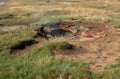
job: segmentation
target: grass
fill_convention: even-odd
[[[86,63],[80,62],[79,63],[77,62],[64,61],[59,59],[57,59],[52,55],[51,54],[51,48],[53,45],[53,47],[56,46],[56,44],[60,44],[60,42],[57,42],[53,44],[49,43],[41,48],[37,49],[32,53],[26,54],[20,57],[16,58],[9,54],[5,54],[9,52],[7,51],[2,51],[0,57],[0,62],[1,60],[0,67],[0,78],[3,79],[8,79],[6,78],[13,79],[28,79],[26,78],[33,79],[31,78],[39,79],[43,79],[47,78],[52,79],[63,79],[67,78],[74,79],[72,78],[79,79],[83,79],[85,77],[86,79],[90,79],[91,77],[91,72],[88,71],[89,67]],[[61,45],[59,45],[55,48],[61,47],[58,49],[64,48],[64,44],[65,43],[61,42]],[[48,46],[52,46],[50,47]]]
[[[9,49],[12,47],[17,46],[15,45],[22,43],[20,42],[32,40],[35,35],[35,32],[33,30],[29,29],[24,29],[22,30],[18,30],[10,32],[6,34],[0,36],[1,37],[0,40],[0,50]]]
[[[4,15],[0,15],[0,20],[4,19],[2,20],[7,19],[13,18],[14,15],[12,14],[6,14]]]
[[[31,53],[27,53],[19,57],[15,57],[9,54],[10,53],[6,50],[0,52],[0,62],[1,60],[0,67],[0,78],[3,79],[8,79],[6,78],[13,79],[32,79],[32,78],[39,79],[47,79],[45,78],[54,79],[97,79],[101,77],[101,79],[119,79],[119,75],[120,70],[119,69],[115,69],[111,68],[108,70],[103,71],[105,72],[97,73],[92,73],[89,69],[89,65],[87,63],[81,62],[73,62],[65,60],[55,58],[53,54],[52,55],[52,50],[59,50],[68,49],[65,47],[69,46],[69,44],[65,42],[61,41],[53,41],[45,43],[43,47],[36,49]],[[119,58],[118,59],[119,61]],[[120,65],[119,66],[120,68]]]
[[[14,3],[11,3],[11,5],[19,5],[17,4],[24,5],[41,5],[45,3],[48,3],[50,1],[48,0],[35,0],[37,1],[31,0],[15,0]],[[10,0],[8,1],[13,2],[14,1]]]
[[[22,12],[24,13],[18,13],[20,14],[16,13],[15,13],[1,14],[0,17],[0,26],[8,26],[21,25],[30,25],[30,24],[35,22],[39,20],[39,16],[34,16],[34,14],[32,13],[26,12]]]
[[[66,42],[56,41],[58,42],[54,41],[50,41],[52,42],[48,42],[45,44],[45,48],[46,47],[52,50],[55,49],[53,50],[58,50],[71,49],[74,47]]]
[[[120,71],[120,58],[119,56],[116,60],[119,62],[116,64],[110,64],[105,67],[105,71],[101,72],[103,73],[98,73],[100,74],[98,75],[102,74],[101,75],[103,79],[119,79],[120,73],[119,75]]]
[[[10,48],[20,44],[23,42],[32,40],[36,33],[35,33],[33,28],[40,27],[42,23],[43,24],[54,22],[65,21],[71,21],[73,18],[77,20],[98,21],[106,22],[111,24],[115,26],[116,28],[120,28],[119,18],[120,14],[120,7],[119,9],[120,4],[119,4],[118,0],[105,0],[98,2],[88,0],[82,1],[84,0],[79,0],[78,4],[73,5],[63,4],[58,4],[59,1],[56,0],[48,2],[47,0],[9,0],[12,2],[0,7],[0,26],[4,27],[5,26],[9,26],[11,27],[17,25],[23,25],[27,26],[27,28],[16,30],[5,32],[1,30],[0,31],[0,79],[52,79],[119,79],[120,75],[120,62],[117,64],[108,65],[103,72],[97,73],[92,72],[89,70],[89,66],[87,63],[81,62],[74,62],[55,58],[52,52],[54,50],[64,50],[68,48],[71,48],[71,45],[65,42],[57,41],[52,41],[45,43],[43,47],[37,49],[30,53],[29,52],[21,56],[17,57],[15,57],[8,52],[10,52]],[[77,1],[75,0],[69,0],[69,1]],[[120,61],[119,57],[117,61]],[[64,1],[68,1],[68,0],[61,0]],[[53,3],[55,2],[57,1],[57,3]]]
[[[114,25],[116,29],[117,28],[120,28],[120,22],[119,24],[120,19],[117,18],[115,19],[112,18],[108,20],[109,23]]]

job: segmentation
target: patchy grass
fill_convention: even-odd
[[[72,45],[67,43],[68,42],[55,41],[51,41],[53,42],[49,42],[45,43],[45,47],[46,47],[52,50],[54,49],[55,50],[61,50],[68,49],[72,49],[74,47]]]
[[[111,69],[104,71],[101,73],[99,73],[99,77],[102,77],[102,79],[119,79],[120,74],[118,73],[120,73],[120,69],[118,68],[116,69]],[[120,67],[120,66],[119,65],[119,67]]]
[[[51,11],[47,11],[45,14],[44,12],[44,16],[57,16],[64,15],[68,15],[72,12],[67,11],[55,10]]]
[[[119,75],[120,70],[115,68],[112,68],[108,70],[106,70],[100,73],[94,73],[90,72],[89,67],[89,65],[85,63],[81,62],[75,62],[63,60],[58,59],[53,56],[55,55],[52,55],[52,50],[59,50],[64,48],[65,50],[67,45],[68,46],[69,44],[65,42],[59,41],[54,42],[52,41],[47,43],[42,47],[40,48],[35,50],[31,53],[27,53],[19,57],[15,57],[9,54],[9,52],[4,50],[0,52],[0,62],[1,60],[0,67],[0,78],[3,79],[7,79],[7,78],[11,79],[15,78],[19,79],[23,78],[22,79],[30,78],[29,79],[33,78],[37,79],[47,79],[45,78],[54,79],[100,79],[98,78],[105,79],[119,79]]]
[[[114,19],[112,18],[108,20],[109,23],[115,26],[115,28],[120,28],[120,19],[118,18]]]
[[[50,44],[50,43],[44,46],[42,47],[44,48],[37,49],[32,53],[26,54],[20,57],[16,58],[8,54],[7,56],[8,51],[2,51],[0,57],[0,62],[1,60],[0,67],[0,78],[5,79],[9,78],[10,79],[16,78],[18,79],[23,78],[21,79],[31,78],[29,79],[33,78],[38,79],[36,78],[43,79],[47,78],[52,79],[62,79],[60,78],[64,79],[67,78],[71,79],[75,78],[75,79],[79,78],[77,79],[84,79],[82,78],[91,79],[92,77],[91,72],[89,72],[89,67],[86,63],[80,62],[73,62],[60,60],[55,58],[51,55],[51,49],[52,45],[53,47],[56,46],[56,48],[59,46],[60,46],[60,50],[62,48],[64,48],[64,44],[62,42],[60,43],[62,44],[57,46],[55,45],[59,43],[61,42],[56,42],[57,43],[52,44]],[[48,45],[51,46],[51,47],[48,47]],[[63,47],[62,45],[63,44]],[[10,71],[7,71],[8,70]]]
[[[116,60],[118,60],[118,63],[116,64],[111,64],[106,66],[104,71],[97,73],[93,73],[93,79],[100,79],[98,78],[103,79],[119,79],[120,73],[120,57]]]
[[[30,25],[31,27],[36,28],[40,27],[42,23],[43,24],[50,23],[64,21],[69,21],[71,19],[69,17],[65,15],[66,16],[62,15],[63,16],[60,15],[58,16],[49,16],[49,17],[47,16],[43,16],[40,20],[41,21],[38,21]]]
[[[0,15],[0,20],[1,20],[4,19],[2,20],[6,19],[10,19],[14,17],[14,15],[12,14],[3,14],[5,15]]]
[[[21,25],[30,25],[30,24],[35,22],[39,20],[39,17],[38,16],[34,16],[34,15],[35,14],[31,13],[24,12],[19,14],[17,13],[1,14],[0,17],[0,26],[8,26]]]
[[[10,0],[10,3],[8,3],[4,6],[0,6],[0,26],[9,26],[20,25],[24,25],[28,26],[27,28],[8,32],[0,31],[0,79],[33,79],[31,78],[38,79],[48,79],[46,78],[53,79],[119,79],[120,75],[120,62],[117,64],[108,65],[103,72],[98,73],[94,73],[90,71],[89,70],[89,65],[85,63],[81,62],[74,62],[63,60],[58,59],[53,56],[52,51],[53,50],[63,50],[67,48],[71,47],[71,45],[65,42],[56,41],[48,42],[41,48],[35,50],[31,53],[27,53],[19,57],[14,57],[13,55],[9,54],[10,50],[10,48],[20,44],[21,43],[27,41],[32,40],[35,34],[35,32],[30,27],[34,28],[39,27],[43,24],[54,22],[76,20],[89,20],[100,21],[109,23],[113,25],[117,28],[120,28],[120,18],[119,20],[120,12],[120,4],[118,0],[99,0],[96,2],[92,0],[66,0],[62,0],[62,2],[67,1],[78,1],[78,3],[73,5],[63,4],[59,4],[60,1],[56,0],[50,0],[50,2],[47,0]]]
[[[18,30],[10,32],[6,34],[0,36],[1,37],[0,40],[0,50],[7,49],[15,46],[20,43],[24,41],[27,41],[32,40],[35,35],[35,32],[31,29],[20,29],[22,30]]]

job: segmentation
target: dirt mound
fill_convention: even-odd
[[[65,50],[57,51],[54,50],[53,52],[56,57],[61,58],[67,60],[75,61],[79,62],[82,61],[86,62],[90,64],[90,69],[95,72],[100,71],[102,71],[106,65],[111,64],[117,63],[116,59],[120,56],[120,39],[117,38],[120,38],[120,34],[115,32],[115,27],[114,29],[111,25],[104,23],[89,21],[74,21],[72,22],[63,22],[53,23],[43,24],[40,28],[36,29],[37,33],[37,35],[42,36],[42,37],[35,38],[34,41],[35,39],[38,43],[27,44],[29,46],[24,47],[24,49],[14,49],[14,51],[12,53],[16,55],[20,55],[26,52],[29,52],[36,48],[37,48],[41,47],[42,43],[46,41],[44,38],[50,39],[58,39],[62,37],[63,38],[69,43],[75,46],[74,49]],[[26,46],[26,42],[25,44]]]
[[[76,46],[75,49],[60,51],[53,51],[56,57],[69,60],[76,61],[83,61],[89,63],[90,63],[90,68],[91,70],[96,72],[97,71],[102,71],[106,65],[116,63],[116,59],[119,55],[120,57],[120,40],[118,39],[119,35],[116,35],[115,30],[111,25],[104,23],[96,22],[90,21],[92,22],[86,21],[74,21],[72,22],[61,22],[48,24],[42,25],[42,27],[38,29],[38,34],[43,35],[45,37],[50,36],[49,39],[56,37],[58,38],[62,36],[66,41],[75,46]],[[63,31],[60,31],[61,30]]]
[[[114,29],[113,27],[105,23],[94,22],[90,21],[92,22],[86,21],[74,21],[72,22],[62,22],[47,24],[42,25],[42,27],[41,27],[36,30],[38,33],[38,35],[41,35],[45,37],[50,37],[50,38],[54,37],[58,37],[63,36],[68,39],[72,39],[76,38],[77,40],[79,39],[81,41],[91,40],[94,39],[106,36],[111,34],[112,32],[113,34]]]

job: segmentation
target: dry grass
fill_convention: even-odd
[[[120,8],[119,9],[120,5],[120,4],[118,0],[110,0],[100,1],[102,0],[94,1],[87,1],[89,0],[83,1],[78,1],[78,3],[73,5],[73,4],[68,5],[67,3],[62,3],[65,1],[60,2],[59,0],[57,4],[56,2],[55,4],[51,2],[52,3],[47,4],[46,1],[41,1],[46,3],[43,5],[33,4],[35,5],[28,5],[30,4],[23,5],[23,4],[28,1],[27,0],[25,1],[20,1],[22,4],[19,3],[19,0],[15,0],[17,1],[12,1],[10,5],[8,3],[8,9],[4,10],[4,12],[8,12],[9,9],[9,13],[18,12],[34,12],[35,15],[40,17],[41,14],[41,17],[45,13],[49,11],[49,12],[58,11],[57,13],[62,12],[68,12],[67,14],[63,14],[63,16],[65,15],[67,17],[71,18],[75,18],[85,20],[92,20],[101,21],[108,22],[116,26],[117,27],[119,27],[120,24],[118,24],[119,16],[120,16],[119,12]],[[48,12],[47,16],[50,17],[49,13]],[[113,19],[113,16],[117,16],[115,17]],[[112,21],[117,21],[113,23]],[[29,1],[32,2],[32,1],[33,0]],[[70,2],[71,1],[67,2],[70,3]],[[57,16],[55,15],[54,15],[55,17]],[[64,0],[66,1],[68,0]],[[77,0],[73,0],[75,1]],[[40,3],[39,1],[38,3]]]
[[[89,70],[88,65],[79,63],[73,62],[69,62],[59,60],[53,57],[53,55],[51,58],[51,51],[49,47],[53,46],[54,47],[58,45],[58,44],[54,43],[56,44],[54,45],[50,43],[48,48],[38,49],[31,53],[32,54],[28,53],[20,57],[16,58],[9,54],[9,49],[14,46],[19,44],[22,42],[32,40],[35,34],[35,33],[31,27],[40,27],[41,24],[44,24],[50,22],[74,20],[89,20],[100,21],[110,23],[116,27],[120,28],[120,1],[118,0],[51,0],[48,4],[48,0],[8,0],[11,2],[4,5],[0,6],[0,16],[6,15],[13,14],[13,18],[7,17],[3,17],[0,21],[0,28],[8,27],[21,26],[26,26],[26,29],[24,29],[13,31],[8,32],[0,31],[0,63],[0,78],[3,79],[17,79],[32,79],[30,78],[39,79],[48,79],[46,78],[54,79],[58,78],[59,79],[65,79],[66,75],[68,79],[75,79],[77,78],[76,73],[80,78],[77,79],[100,79],[98,78],[105,79],[119,79],[120,73],[119,64],[118,62],[117,67],[110,68],[108,71],[102,72],[98,74],[99,73],[93,73],[89,72]],[[61,38],[54,39],[58,41],[66,41],[66,39],[61,37]],[[96,45],[90,48],[93,50],[97,50],[95,49]],[[42,56],[46,56],[45,59],[42,59]],[[108,45],[110,46],[112,49],[112,45]],[[116,44],[119,46],[119,43]],[[81,69],[81,68],[85,68],[86,69]],[[114,47],[116,46],[115,44]]]

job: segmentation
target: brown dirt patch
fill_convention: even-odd
[[[44,26],[46,27],[52,27],[53,26],[61,28],[68,31],[70,29],[71,31],[69,31],[73,34],[72,36],[68,36],[68,35],[63,36],[64,39],[71,44],[75,45],[76,46],[75,49],[60,51],[53,51],[56,57],[68,60],[75,61],[80,62],[78,61],[83,61],[89,63],[90,63],[90,69],[95,72],[102,71],[106,65],[111,64],[117,63],[116,59],[120,56],[120,39],[118,39],[120,36],[120,35],[115,32],[115,27],[114,29],[111,25],[104,23],[96,22],[80,21],[76,21],[74,22],[61,22],[50,25],[52,24],[48,24]],[[83,27],[82,28],[82,29],[79,28]],[[73,31],[74,31],[75,32],[71,32]],[[52,28],[48,28],[50,29]],[[75,31],[73,30],[77,30]]]
[[[69,43],[75,46],[75,48],[73,49],[68,50],[54,51],[53,52],[55,56],[55,57],[60,58],[67,60],[81,62],[79,61],[83,61],[86,62],[90,64],[90,70],[96,72],[102,71],[106,65],[111,64],[117,63],[116,59],[120,56],[120,39],[117,38],[120,38],[120,33],[116,33],[114,28],[110,25],[105,23],[96,22],[90,21],[92,22],[86,21],[74,21],[72,22],[62,22],[47,24],[41,26],[45,27],[45,29],[41,29],[45,32],[44,33],[48,34],[44,36],[46,37],[48,35],[51,35],[51,36],[49,39],[50,40],[55,39],[57,38],[58,40],[60,36],[55,36],[54,38],[54,35],[52,36],[51,33],[53,34],[55,33],[59,34],[59,33],[61,34],[61,31],[58,29],[61,29],[65,31],[71,33],[69,34],[71,35],[67,34],[62,35],[62,36],[63,39]],[[24,49],[16,49],[12,51],[12,55],[13,54],[16,56],[20,55],[26,52],[30,52],[35,49],[41,47],[43,43],[44,42],[46,41],[45,38],[40,36],[41,37],[35,38],[35,41],[38,41],[38,43],[34,43],[25,47]]]
[[[76,62],[82,61],[86,62],[90,64],[90,70],[94,71],[95,72],[101,71],[104,70],[104,67],[109,64],[113,64],[117,63],[116,59],[120,56],[120,40],[118,38],[118,36],[111,36],[113,37],[108,37],[110,38],[106,37],[101,39],[102,38],[93,41],[85,42],[78,42],[81,44],[78,46],[75,47],[77,48],[70,50],[58,51],[54,51],[55,56],[59,58],[61,58],[67,60],[74,61],[78,61]],[[75,44],[74,41],[73,43]],[[120,39],[120,35],[119,37]],[[70,43],[72,43],[71,41]]]
[[[75,21],[71,22],[63,22],[53,23],[42,25],[42,27],[40,27],[37,31],[39,32],[37,33],[45,36],[57,37],[62,36],[67,39],[67,40],[72,39],[75,41],[75,40],[80,41],[84,41],[91,40],[104,37],[108,35],[110,35],[115,32],[115,29],[111,26],[105,23],[96,22],[90,21],[92,22],[86,21]]]

